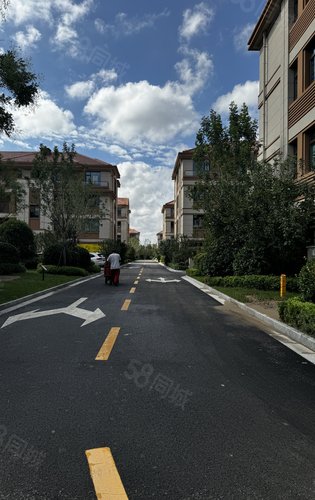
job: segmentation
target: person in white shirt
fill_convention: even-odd
[[[120,270],[120,264],[121,258],[119,254],[115,252],[113,252],[107,257],[107,262],[109,262],[111,271],[111,283],[112,283],[116,286],[118,286],[119,282]]]

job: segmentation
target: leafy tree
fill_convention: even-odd
[[[257,124],[250,117],[244,104],[240,111],[232,102],[228,124],[224,127],[220,115],[211,110],[210,116],[202,119],[201,126],[196,139],[195,161],[199,167],[199,180],[190,192],[195,204],[204,211],[204,228],[206,234],[203,259],[203,265],[211,275],[245,274],[288,273],[296,272],[302,265],[308,229],[313,213],[313,191],[294,181],[294,167],[292,162],[279,160],[270,164],[257,161],[258,142],[256,138]],[[211,168],[203,169],[205,162]]]
[[[0,96],[0,131],[4,133],[8,136],[12,135],[14,128],[14,121],[12,111],[13,106],[20,108],[34,104],[38,91],[38,84],[37,77],[29,68],[30,64],[19,57],[15,49],[0,54],[0,86],[2,89]]]
[[[123,264],[126,260],[126,257],[128,248],[126,244],[126,243],[119,241],[120,240],[105,239],[101,244],[99,248],[100,248],[100,252],[107,258],[111,253],[116,252],[114,253],[119,253],[121,257],[121,261]]]
[[[61,152],[56,146],[53,151],[41,144],[39,151],[36,155],[32,170],[30,186],[38,191],[40,198],[40,204],[42,213],[50,219],[52,232],[54,233],[56,240],[64,243],[69,240],[76,242],[78,235],[84,228],[87,220],[91,219],[96,220],[100,220],[104,208],[93,191],[93,186],[84,184],[83,174],[74,165],[74,159],[76,154],[74,144],[70,147],[65,143]]]

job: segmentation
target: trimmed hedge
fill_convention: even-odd
[[[67,267],[77,267],[81,268],[88,269],[91,263],[90,253],[84,248],[67,244],[64,248],[64,245],[60,243],[55,243],[46,248],[43,255],[43,259],[44,263],[57,266],[63,265],[64,261],[64,253],[66,257],[66,263]]]
[[[18,264],[19,262],[19,253],[16,247],[9,243],[0,241],[0,263],[3,264],[3,263]]]
[[[26,269],[24,265],[19,263],[0,263],[0,275],[8,275],[18,273],[22,273],[26,272]]]
[[[299,289],[301,296],[304,301],[315,302],[315,258],[306,263],[302,268],[299,274],[298,281]]]
[[[282,321],[298,329],[307,334],[315,336],[315,304],[309,302],[305,302],[297,297],[294,297],[278,304],[279,315]]]
[[[89,273],[84,269],[83,268],[68,266],[63,266],[45,265],[48,274],[64,275],[71,276],[84,276],[82,277],[88,276]],[[42,267],[38,268],[38,272],[43,272]]]
[[[261,290],[272,290],[276,291],[280,289],[280,276],[260,275],[246,275],[244,276],[232,276],[218,277],[204,276],[203,282],[211,286],[251,288]],[[298,282],[297,278],[291,277],[287,277],[287,291],[298,291]],[[192,269],[186,271],[189,276],[196,276],[196,269]]]

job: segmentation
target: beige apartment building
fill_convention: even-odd
[[[197,179],[197,175],[193,159],[193,155],[194,149],[178,152],[173,171],[172,178],[174,182],[174,237],[186,236],[191,239],[200,240],[204,239],[204,231],[202,227],[203,223],[203,212],[194,208],[193,201],[189,196],[189,188],[194,185]]]
[[[135,239],[139,241],[140,241],[140,232],[133,228],[129,228],[129,239]]]
[[[171,201],[163,205],[161,212],[162,212],[163,220],[162,240],[174,239],[174,200]]]
[[[116,239],[116,208],[117,192],[119,185],[119,179],[120,175],[117,167],[106,162],[88,157],[77,153],[74,158],[74,165],[82,175],[84,182],[91,184],[99,198],[100,207],[105,207],[104,216],[101,220],[99,218],[87,220],[84,232],[79,235],[79,239],[80,245],[85,247],[90,251],[97,251],[99,248],[99,243],[105,239]],[[0,219],[6,218],[10,215],[14,215],[20,220],[26,222],[35,233],[47,231],[51,228],[51,223],[48,217],[44,216],[40,207],[40,200],[37,193],[30,188],[29,185],[35,152],[11,152],[5,151],[0,153],[3,162],[10,168],[19,170],[19,179],[26,193],[24,206],[20,211],[16,212],[15,208],[11,201],[5,201],[0,202]]]
[[[129,238],[129,215],[131,212],[129,206],[129,198],[118,198],[117,201],[117,240],[128,244]]]
[[[249,50],[260,52],[260,84],[258,101],[259,113],[259,132],[262,145],[260,159],[270,160],[280,153],[285,157],[289,156],[296,157],[296,174],[298,179],[309,181],[314,181],[315,159],[315,0],[268,0],[249,40]]]

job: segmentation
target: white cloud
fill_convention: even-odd
[[[185,91],[192,95],[203,88],[210,74],[212,74],[214,68],[212,59],[207,52],[202,52],[184,47],[180,49],[184,56],[183,60],[177,63],[175,67],[183,84]]]
[[[207,28],[214,17],[214,9],[213,9],[205,3],[201,2],[193,7],[192,9],[186,9],[183,14],[183,22],[179,29],[180,38],[186,41],[190,41],[193,36],[206,32]]]
[[[162,229],[162,218],[161,209],[163,204],[173,199],[174,194],[173,189],[173,183],[171,179],[172,172],[172,168],[162,167],[153,168],[145,162],[124,162],[117,165],[121,175],[121,183],[122,187],[119,191],[119,196],[124,197],[129,197],[130,201],[131,215],[130,225],[141,232],[141,241],[143,242],[148,238],[152,243],[156,243],[156,233]]]
[[[93,94],[86,105],[84,111],[88,114],[97,118],[100,130],[103,135],[114,137],[126,144],[140,138],[154,142],[160,142],[174,138],[178,133],[187,134],[196,128],[197,114],[194,109],[191,97],[183,91],[179,85],[168,83],[163,87],[152,85],[146,81],[136,82],[117,87],[112,86],[103,88]]]
[[[219,97],[212,106],[212,108],[221,114],[227,114],[229,110],[229,105],[233,100],[239,107],[245,102],[247,105],[251,114],[255,116],[257,115],[257,108],[259,85],[259,81],[247,81],[243,84],[238,84],[234,87],[232,91],[226,94]]]
[[[41,39],[41,35],[40,31],[35,28],[34,26],[30,25],[26,27],[26,31],[19,31],[15,34],[13,38],[18,46],[23,50],[28,49],[35,47],[36,47],[37,42]]]
[[[95,26],[98,32],[102,34],[108,33],[115,36],[125,35],[126,36],[137,34],[144,29],[150,28],[154,27],[155,23],[161,18],[170,16],[170,12],[166,9],[159,13],[146,14],[142,16],[132,17],[134,18],[129,18],[125,12],[121,12],[116,15],[114,24],[106,24],[102,19],[98,18],[95,21]]]
[[[60,108],[50,97],[48,93],[41,91],[36,104],[33,108],[26,111],[21,108],[14,110],[14,117],[16,128],[16,134],[14,135],[20,138],[42,138],[43,136],[56,137],[63,137],[67,135],[75,134],[75,126],[73,122],[73,115],[71,111]]]
[[[73,84],[69,86],[66,86],[65,89],[69,97],[73,99],[85,99],[89,97],[93,92],[95,87],[95,83],[91,80],[86,80],[88,81],[80,81]]]
[[[238,32],[234,35],[234,44],[235,48],[238,52],[242,52],[249,53],[248,51],[247,44],[255,25],[254,24],[250,24],[248,23]]]
[[[65,87],[66,92],[69,97],[73,99],[86,99],[91,96],[91,95],[96,88],[98,82],[101,82],[101,84],[105,84],[116,80],[118,75],[114,69],[107,70],[103,69],[98,72],[91,75],[89,79],[85,81],[79,81]]]

